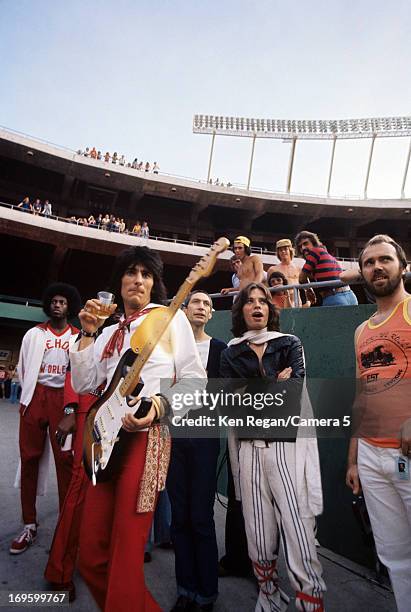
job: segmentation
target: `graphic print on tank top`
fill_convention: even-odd
[[[373,331],[371,327],[368,331],[363,340],[361,333],[358,344],[358,348],[360,375],[364,382],[363,389],[366,394],[373,394],[383,392],[391,388],[402,380],[408,368],[407,343],[404,343],[399,334],[394,330],[387,332],[381,332],[377,329]]]

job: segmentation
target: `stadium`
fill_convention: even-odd
[[[342,1],[300,3],[224,1],[206,3],[73,0],[68,3],[22,1],[1,3],[0,228],[3,259],[0,294],[0,575],[0,607],[106,612],[409,612],[411,597],[411,422],[409,382],[411,378],[411,133],[409,65],[410,10],[407,1],[346,3]]]
[[[291,238],[303,229],[317,233],[345,270],[355,267],[359,251],[370,236],[387,232],[400,241],[407,253],[411,253],[411,237],[409,219],[411,201],[405,197],[394,199],[367,199],[366,192],[372,157],[371,149],[363,197],[359,199],[296,195],[291,190],[293,158],[296,141],[303,138],[332,139],[333,147],[327,187],[331,184],[335,143],[340,138],[366,138],[407,137],[411,136],[411,117],[326,122],[270,121],[196,115],[193,121],[193,132],[212,135],[207,179],[199,180],[182,178],[158,172],[145,172],[130,164],[109,162],[5,128],[0,128],[0,228],[4,252],[12,254],[3,270],[0,309],[1,351],[7,365],[16,361],[23,334],[35,323],[44,319],[38,302],[46,286],[52,282],[61,281],[76,284],[84,301],[107,285],[115,258],[126,246],[145,245],[158,252],[164,262],[168,296],[173,297],[190,269],[218,237],[244,235],[251,239],[252,253],[260,255],[265,269],[278,262],[274,246],[278,239]],[[353,287],[362,306],[346,308],[336,320],[331,309],[311,308],[309,312],[297,308],[281,312],[281,330],[294,332],[303,339],[313,380],[320,380],[321,407],[332,401],[336,384],[345,401],[350,402],[351,385],[341,386],[340,381],[353,376],[351,344],[355,326],[375,308],[369,305],[360,285]],[[353,562],[369,568],[370,576],[375,572],[375,558],[350,510],[350,496],[340,476],[345,464],[347,439],[325,439],[319,441],[325,499],[327,511],[318,521],[318,536],[328,555],[340,555],[348,564]],[[289,139],[291,146],[286,192],[278,193],[258,190],[250,187],[255,139],[270,138]],[[247,185],[217,185],[209,180],[216,135],[235,135],[250,138],[253,144]],[[220,296],[221,288],[230,284],[231,272],[229,262],[232,253],[229,249],[219,257],[213,276],[200,282],[200,288],[217,295],[215,301],[216,312],[208,330],[228,341],[231,300]],[[52,202],[52,215],[32,214],[18,206],[25,197]],[[96,221],[103,214],[125,222],[123,228],[104,226]],[[133,232],[136,222],[149,219],[149,235],[143,237]],[[341,401],[333,415],[336,422],[346,409]],[[402,184],[402,197],[405,189],[409,162],[408,153]],[[326,367],[321,359],[323,354],[329,355]],[[316,348],[320,339],[322,350],[320,357]],[[339,345],[338,356],[333,350],[336,341]],[[92,215],[95,223],[83,224]]]

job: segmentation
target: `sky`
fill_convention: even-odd
[[[211,137],[191,133],[194,113],[277,119],[334,119],[409,115],[411,95],[411,8],[409,0],[258,0],[209,0],[201,3],[196,0],[110,0],[0,0],[0,125],[77,150],[88,146],[125,155],[128,160],[158,161],[162,172],[198,179],[206,179]],[[376,140],[367,196],[399,198],[410,138],[391,138]],[[292,192],[323,195],[326,191],[332,142],[297,142],[292,185]],[[331,194],[359,196],[363,193],[370,144],[368,140],[337,141]],[[251,187],[285,191],[290,145],[278,140],[257,140]],[[211,176],[225,182],[246,184],[251,150],[251,139],[217,136]],[[406,196],[411,198],[411,167],[406,187]]]

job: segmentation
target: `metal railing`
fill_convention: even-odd
[[[364,286],[364,280],[359,277],[358,278],[349,282],[349,285],[339,280],[321,281],[306,283],[302,283],[282,285],[278,285],[274,287],[269,287],[268,290],[273,294],[283,292],[286,290],[293,290],[294,304],[298,304],[299,290],[316,289],[330,289],[344,287],[351,285],[359,285]],[[224,298],[231,297],[238,295],[239,291],[235,291],[223,294],[221,293],[215,293],[209,294],[211,298]],[[411,282],[411,272],[406,272],[404,276],[404,282]]]
[[[43,218],[47,218],[86,228],[96,229],[100,229],[103,231],[108,231],[115,234],[135,236],[136,237],[142,237],[128,230],[121,232],[115,230],[106,228],[102,225],[97,223],[85,226],[78,222],[79,220],[74,221],[69,218],[56,215],[47,215],[41,214],[35,215]],[[179,238],[171,238],[158,236],[150,234],[148,238],[156,241],[200,247],[208,248],[212,246],[212,243],[192,241]],[[261,247],[252,246],[251,251],[256,254],[272,256],[276,256],[276,251],[272,251]],[[0,201],[0,206],[21,212],[25,214],[33,214],[28,210],[24,210],[16,205],[11,204]],[[344,262],[353,262],[358,261],[354,258],[349,258],[337,257],[338,261]]]
[[[324,200],[347,200],[352,201],[365,199],[359,195],[353,194],[330,195],[322,194],[315,194],[300,192],[289,192],[281,190],[275,190],[267,188],[253,187],[250,189],[246,184],[240,183],[230,183],[230,186],[210,183],[206,179],[202,179],[161,171],[155,176],[162,176],[180,179],[192,182],[194,187],[197,184],[229,191],[235,189],[247,192],[268,193],[284,197],[288,200],[292,200],[292,197],[301,197],[318,198]],[[103,159],[99,160],[86,156],[71,148],[37,137],[25,133],[5,126],[0,125],[0,129],[10,133],[25,137],[43,144],[49,145],[66,152],[70,152],[73,156],[73,161],[80,157],[88,163],[102,168],[108,170],[109,168],[120,167],[132,172],[145,175],[153,175],[152,171],[145,173],[145,171],[134,168],[130,166],[124,165],[118,163],[106,162]]]

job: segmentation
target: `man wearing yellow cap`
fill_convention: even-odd
[[[280,263],[270,267],[267,272],[267,278],[270,278],[271,272],[278,271],[282,272],[287,279],[289,284],[298,284],[301,268],[296,265],[292,262],[294,255],[294,249],[290,239],[285,238],[277,241],[276,246],[276,253]],[[294,305],[294,292],[290,291],[290,300],[293,307]]]
[[[251,240],[244,236],[237,236],[234,241],[233,249],[234,253],[240,261],[241,263],[236,273],[240,281],[239,287],[234,288],[234,287],[222,289],[221,293],[223,294],[230,293],[234,291],[239,291],[250,283],[255,282],[259,283],[263,281],[264,277],[264,272],[261,258],[257,255],[251,255]]]

